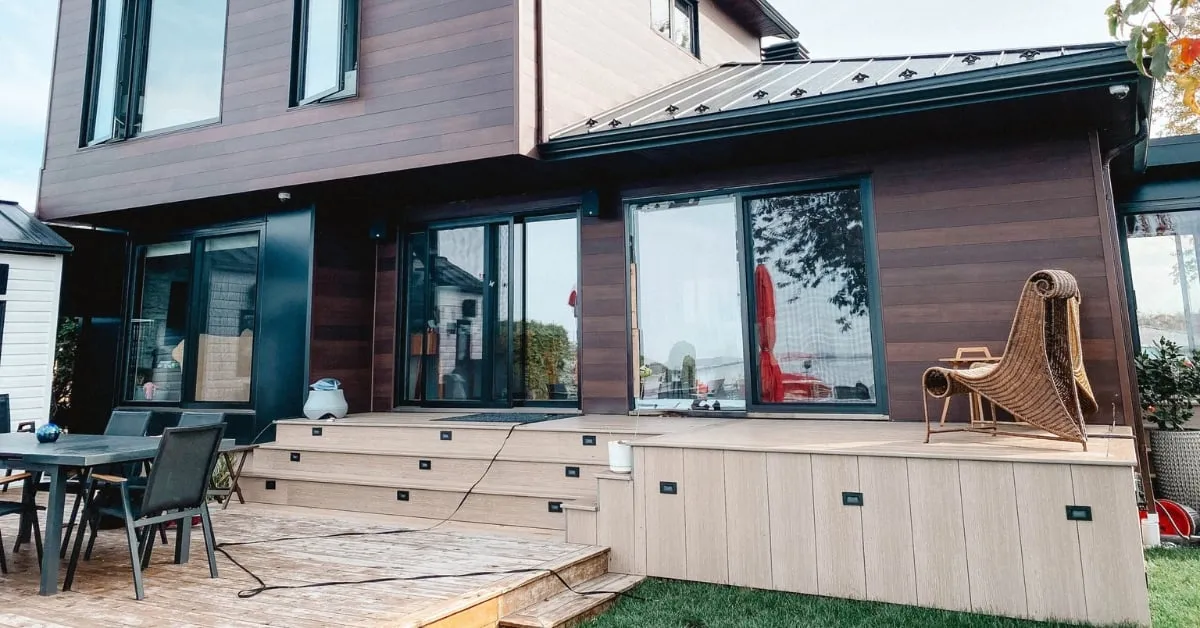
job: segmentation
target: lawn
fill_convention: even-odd
[[[651,579],[640,585],[605,614],[586,624],[587,628],[874,628],[883,626],[901,628],[1044,628],[1075,625],[1050,622],[1036,622],[877,603],[863,602],[696,583]],[[1200,549],[1158,549],[1147,553],[1150,582],[1151,610],[1155,627],[1200,627]]]

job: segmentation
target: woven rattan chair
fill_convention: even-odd
[[[1033,274],[1025,283],[1003,357],[998,363],[973,365],[964,369],[933,367],[924,372],[923,381],[927,443],[932,433],[966,431],[1054,439],[1080,443],[1086,451],[1086,430],[1083,417],[1097,411],[1097,405],[1084,369],[1079,331],[1079,293],[1077,281],[1069,272],[1058,270],[1044,270]],[[1000,431],[995,424],[934,430],[929,421],[928,397],[943,399],[951,395],[974,393],[1008,412],[1017,420],[1046,431],[1049,435],[1026,432]]]

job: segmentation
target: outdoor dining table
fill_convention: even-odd
[[[0,468],[16,468],[32,472],[44,474],[49,480],[40,585],[40,595],[55,595],[58,591],[58,580],[67,479],[71,470],[88,469],[102,465],[127,463],[150,460],[157,454],[160,439],[156,437],[138,437],[64,434],[54,443],[41,443],[30,433],[0,434]],[[175,560],[178,564],[188,561],[191,526],[177,525]],[[37,481],[26,482],[27,490],[23,491],[23,500],[32,505]],[[223,439],[220,450],[229,451],[236,447],[234,439]],[[23,536],[28,529],[23,520],[19,536]]]

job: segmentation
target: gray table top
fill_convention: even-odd
[[[140,437],[64,434],[55,443],[39,443],[34,434],[26,433],[0,434],[0,459],[17,459],[30,465],[49,466],[84,467],[151,459],[155,457],[161,439],[157,437]],[[223,439],[221,449],[230,450],[236,446],[234,439]]]

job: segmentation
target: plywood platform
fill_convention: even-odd
[[[9,558],[10,575],[0,578],[0,626],[251,626],[280,625],[302,627],[385,625],[419,626],[474,617],[499,617],[557,593],[559,581],[545,569],[554,569],[579,583],[608,571],[605,549],[563,543],[540,531],[454,523],[430,531],[334,538],[311,538],[346,531],[376,532],[429,525],[415,520],[251,504],[213,513],[218,543],[294,537],[304,539],[233,547],[227,551],[270,585],[301,585],[327,581],[525,570],[529,572],[273,591],[240,600],[237,592],[254,587],[254,581],[223,557],[218,557],[221,578],[209,580],[201,537],[193,534],[192,561],[182,566],[171,564],[172,547],[158,545],[146,581],[146,601],[134,601],[128,555],[121,530],[101,532],[93,561],[82,565],[73,591],[50,597],[37,596],[38,572],[31,545]],[[16,537],[16,517],[4,517],[0,524],[8,551]],[[20,498],[10,492],[0,499]]]
[[[933,435],[932,442],[925,444],[925,427],[922,423],[841,421],[794,421],[759,419],[730,421],[703,429],[677,431],[634,441],[635,446],[793,453],[832,454],[915,458],[1133,466],[1137,461],[1130,427],[1089,426],[1088,452],[1076,443],[1009,436],[995,436],[964,432]],[[1045,434],[1025,426],[1008,426],[1007,430]]]

